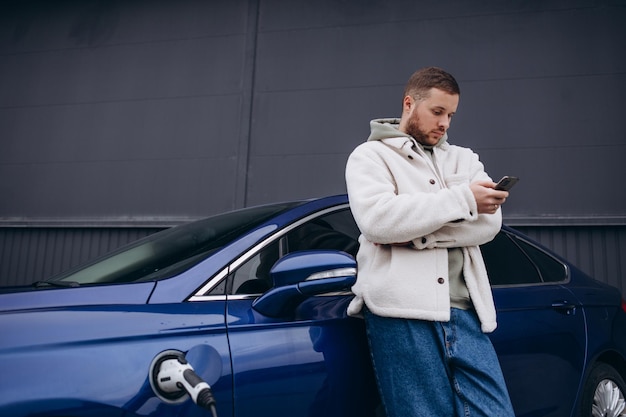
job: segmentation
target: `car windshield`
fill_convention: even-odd
[[[212,253],[276,215],[302,203],[292,202],[255,207],[233,211],[168,229],[154,234],[123,247],[96,260],[56,276],[47,281],[38,282],[36,286],[75,286],[89,284],[102,284],[156,280],[168,278],[185,271],[200,262]]]

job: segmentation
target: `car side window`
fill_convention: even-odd
[[[492,241],[480,246],[486,266],[489,278],[492,285],[510,285],[537,284],[542,282],[541,277],[538,270],[525,253],[509,237],[506,233],[500,232]]]
[[[515,240],[518,244],[531,259],[539,269],[541,276],[543,282],[559,282],[567,280],[567,269],[565,265],[539,249],[519,239],[515,238]]]
[[[298,226],[280,238],[266,246],[262,250],[240,266],[229,275],[228,294],[260,294],[271,288],[272,284],[269,273],[271,268],[278,259],[292,252],[319,249],[343,251],[355,256],[358,249],[358,241],[359,231],[353,219],[349,209],[342,209],[312,219]]]
[[[495,239],[481,246],[482,251],[490,281],[494,285],[523,285],[556,282],[567,280],[567,270],[565,265],[546,253],[520,239],[501,231]]]
[[[281,257],[281,252],[282,240],[278,240],[266,246],[258,253],[229,274],[227,288],[229,294],[260,294],[268,290],[272,285],[269,272],[274,263]]]
[[[287,241],[287,249],[288,253],[298,251],[322,249],[345,251],[355,257],[358,250],[358,227],[355,232],[351,227],[351,223],[356,227],[349,210],[343,210],[338,212],[334,212],[314,219],[303,224],[291,231],[286,235]]]

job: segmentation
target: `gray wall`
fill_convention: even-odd
[[[168,225],[230,209],[278,200],[313,197],[344,192],[343,169],[348,153],[367,137],[369,119],[399,115],[402,86],[415,68],[436,64],[455,74],[462,87],[461,103],[450,132],[451,141],[477,150],[492,176],[517,175],[522,178],[505,207],[506,223],[527,227],[568,228],[552,246],[585,245],[580,228],[596,226],[621,233],[615,244],[603,253],[580,251],[573,260],[579,264],[612,262],[611,271],[621,274],[626,261],[622,226],[626,225],[626,197],[620,179],[625,177],[626,129],[621,121],[626,90],[626,2],[622,0],[470,1],[360,0],[177,0],[88,0],[42,1],[22,0],[0,4],[0,236],[0,254],[16,253],[8,236],[23,228],[55,232],[65,227],[106,228]],[[26,250],[24,256],[1,255],[1,271],[27,271],[36,250]],[[32,274],[11,272],[0,282],[29,281]]]

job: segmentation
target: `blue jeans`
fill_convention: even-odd
[[[374,368],[383,403],[388,417],[446,417],[450,416],[467,417],[513,417],[514,413],[495,351],[488,336],[481,331],[479,321],[474,310],[452,309],[450,322],[436,322],[380,317],[365,309],[366,326]]]

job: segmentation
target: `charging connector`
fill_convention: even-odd
[[[211,387],[197,375],[193,368],[187,361],[184,354],[178,351],[166,351],[158,355],[152,363],[150,373],[150,382],[153,390],[162,401],[173,404],[183,402],[187,395],[200,407],[210,410],[214,417],[216,417],[215,399],[212,394]]]

